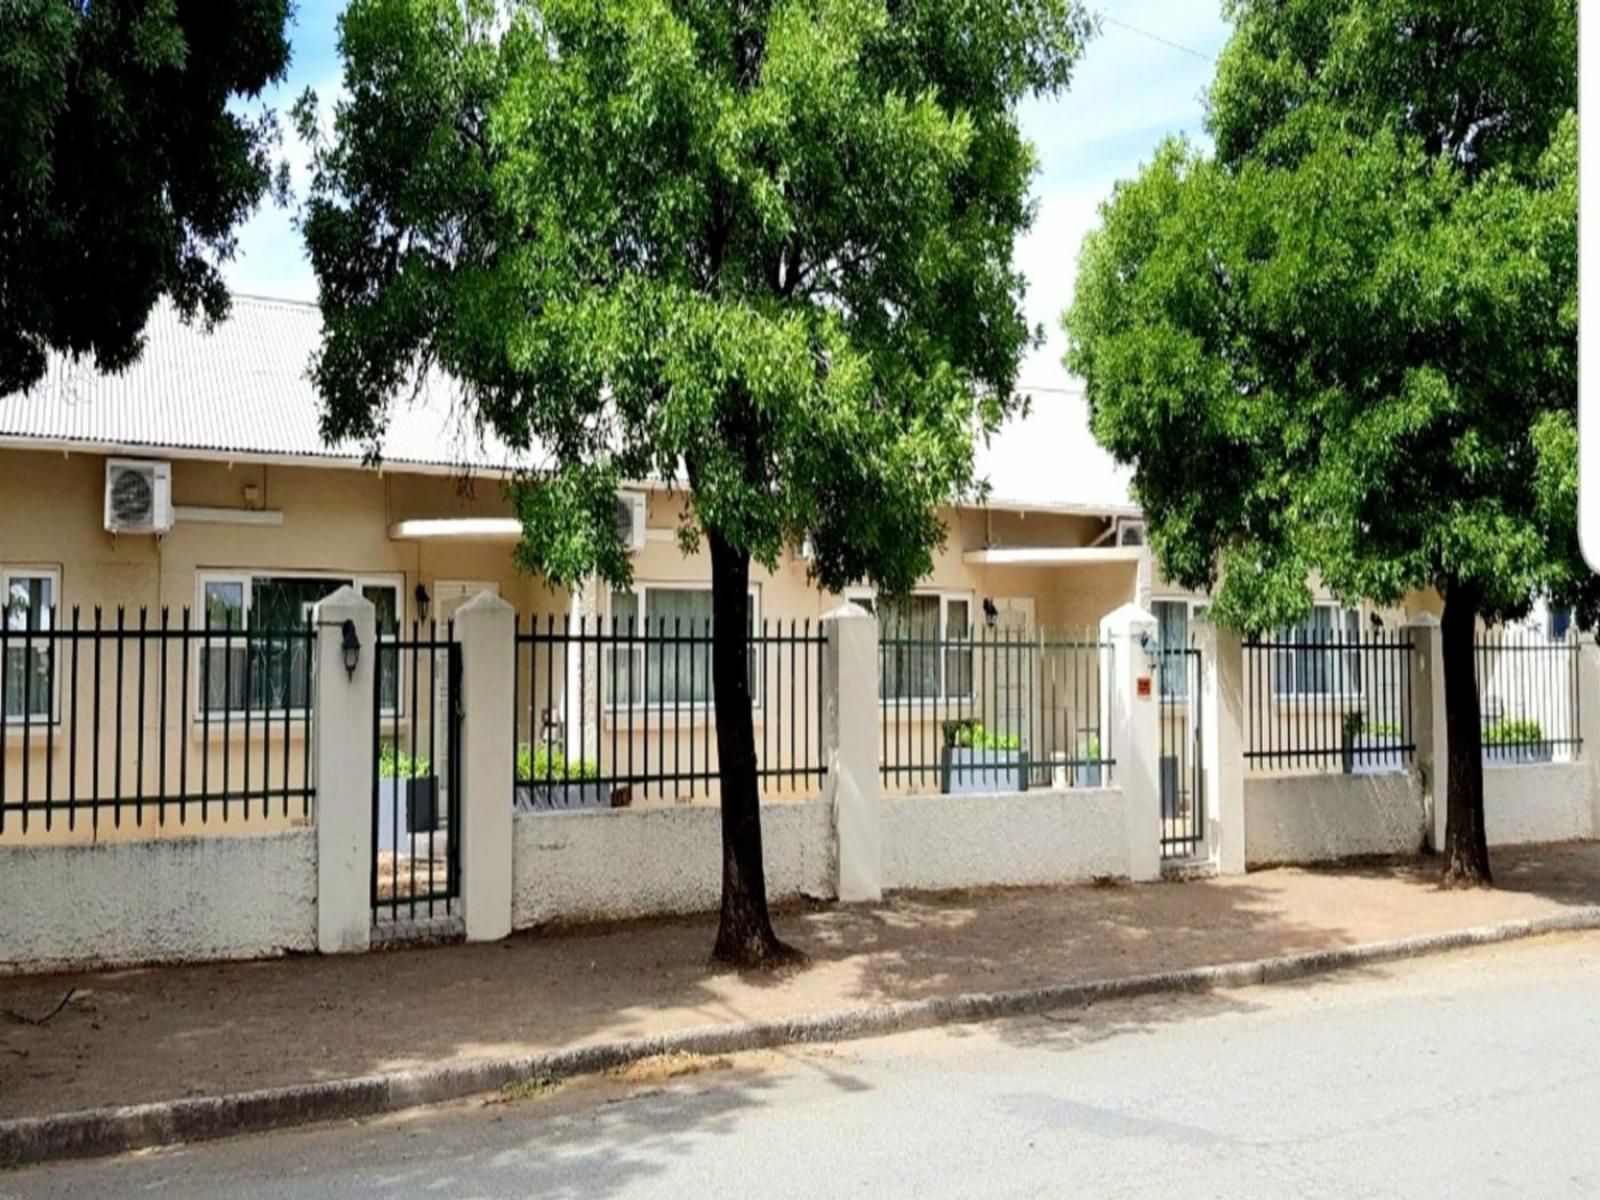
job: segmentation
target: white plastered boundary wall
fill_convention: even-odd
[[[520,929],[549,924],[716,911],[720,894],[720,814],[715,805],[518,814],[514,825],[513,926]],[[882,801],[883,885],[891,890],[1062,884],[1128,875],[1126,827],[1119,788],[1074,791],[1043,790],[997,795],[940,795],[888,797]],[[821,800],[762,806],[763,847],[769,899],[776,902],[803,896],[833,898],[837,891],[836,846],[830,810]]]
[[[1484,767],[1484,794],[1486,833],[1490,845],[1564,841],[1594,837],[1594,778],[1590,764],[1580,762],[1489,766]]]
[[[986,795],[929,795],[886,797],[883,801],[883,872],[887,889],[935,889],[984,886],[1035,886],[1089,881],[1098,877],[1127,877],[1129,870],[1123,796],[1117,788],[1070,791],[1055,790]]]
[[[1367,775],[1330,774],[1247,778],[1244,785],[1245,859],[1250,867],[1298,863],[1312,863],[1367,856],[1416,854],[1423,847],[1427,831],[1427,810],[1420,780],[1414,772]]]
[[[517,930],[554,922],[580,922],[714,911],[719,904],[721,877],[720,809],[713,804],[515,815],[513,832],[512,923]],[[777,902],[802,896],[831,897],[835,892],[835,857],[831,812],[822,801],[764,804],[761,817],[768,899]]]
[[[0,940],[0,973],[153,963],[255,958],[317,948],[317,841],[313,829],[257,836],[168,839],[70,847],[0,848],[0,905],[6,932]]]

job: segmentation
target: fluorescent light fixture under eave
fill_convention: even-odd
[[[424,518],[403,520],[390,525],[389,535],[392,540],[415,540],[468,539],[502,541],[518,541],[522,535],[522,523],[516,518],[470,517],[466,518]]]
[[[1017,547],[970,550],[963,553],[965,563],[980,565],[1061,566],[1115,563],[1138,563],[1143,552],[1141,547],[1080,547],[1049,547],[1027,548]]]

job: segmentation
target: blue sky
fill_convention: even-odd
[[[1220,16],[1220,0],[1112,0],[1101,5],[1102,35],[1088,48],[1070,93],[1054,101],[1029,103],[1023,112],[1024,126],[1039,150],[1041,169],[1034,187],[1040,210],[1034,228],[1017,250],[1029,282],[1027,308],[1031,320],[1046,327],[1047,344],[1026,363],[1021,381],[1036,393],[1037,407],[1068,409],[1074,385],[1060,364],[1063,347],[1057,319],[1070,300],[1078,246],[1116,180],[1132,175],[1164,134],[1181,132],[1202,138],[1202,95],[1228,31]],[[241,293],[314,300],[315,284],[289,210],[267,206],[240,231],[237,256],[224,271],[231,286]],[[293,56],[288,81],[265,97],[265,103],[284,109],[308,85],[328,102],[338,93],[340,73],[334,26],[344,0],[300,0],[292,34]],[[286,127],[284,148],[302,195],[305,184],[305,150]]]

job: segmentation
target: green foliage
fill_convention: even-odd
[[[372,437],[420,370],[438,366],[462,383],[471,410],[514,448],[538,447],[546,466],[516,482],[522,564],[563,585],[596,573],[621,584],[630,568],[613,526],[611,497],[619,480],[656,478],[691,484],[682,533],[690,543],[703,530],[768,566],[787,545],[811,539],[813,575],[833,590],[864,579],[900,593],[926,572],[943,535],[935,507],[975,490],[973,444],[1018,408],[1016,365],[1039,334],[1025,323],[1011,246],[1033,217],[1026,191],[1035,161],[1013,111],[1023,95],[1063,89],[1091,25],[1076,0],[977,0],[962,4],[902,4],[881,0],[793,0],[734,6],[702,0],[550,0],[498,9],[486,0],[353,0],[340,22],[348,98],[337,107],[332,141],[319,146],[304,228],[320,287],[326,339],[314,367],[329,437]],[[314,135],[317,117],[309,97],[297,111],[303,131]]]
[[[973,749],[983,751],[1017,751],[1022,747],[1019,735],[995,733],[987,729],[981,721],[973,718],[946,721],[943,725],[943,739],[946,748]]]
[[[1163,570],[1183,586],[1218,589],[1212,615],[1245,631],[1292,624],[1306,612],[1312,571],[1342,598],[1396,602],[1413,589],[1432,587],[1492,621],[1522,614],[1538,594],[1574,603],[1586,624],[1596,617],[1596,582],[1582,566],[1576,542],[1576,3],[1565,0],[1233,0],[1234,35],[1220,60],[1208,117],[1215,154],[1167,141],[1136,179],[1120,184],[1081,253],[1075,303],[1066,318],[1069,366],[1087,380],[1095,436],[1133,470]]]
[[[515,771],[518,782],[539,782],[585,780],[599,777],[597,763],[587,759],[569,759],[558,749],[521,743],[517,749]]]
[[[1347,745],[1362,737],[1374,740],[1381,739],[1399,739],[1403,732],[1400,726],[1392,722],[1370,719],[1362,712],[1347,712],[1342,719],[1343,742]]]
[[[1541,723],[1534,719],[1507,719],[1492,721],[1483,730],[1482,741],[1485,746],[1516,746],[1543,743],[1545,736]]]
[[[392,743],[385,743],[380,747],[378,763],[378,774],[381,779],[412,779],[429,777],[433,774],[431,761],[425,756],[419,755],[414,756],[396,748]]]
[[[0,395],[31,386],[42,375],[49,350],[91,355],[101,370],[120,370],[137,357],[147,316],[161,295],[169,295],[185,315],[221,319],[229,301],[217,264],[233,252],[233,232],[274,184],[271,156],[278,130],[270,112],[253,118],[239,112],[238,98],[253,98],[285,73],[289,52],[285,32],[291,0],[217,0],[199,5],[167,0],[88,3],[78,0],[8,0],[0,6],[0,232]]]

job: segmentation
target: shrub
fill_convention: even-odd
[[[518,746],[516,761],[516,777],[519,782],[543,782],[593,779],[598,777],[598,767],[592,760],[582,759],[570,760],[558,749],[541,746],[534,747],[525,743]]]
[[[378,772],[381,779],[406,779],[425,778],[432,775],[431,761],[425,756],[414,756],[398,749],[392,744],[386,743],[381,747],[378,762]]]
[[[1539,721],[1529,718],[1527,719],[1500,719],[1489,724],[1483,731],[1482,740],[1483,744],[1496,746],[1537,744],[1545,741],[1545,736]]]
[[[1020,751],[1020,736],[1013,734],[998,734],[988,731],[980,720],[968,719],[946,721],[942,727],[945,748],[955,748],[998,751]]]

